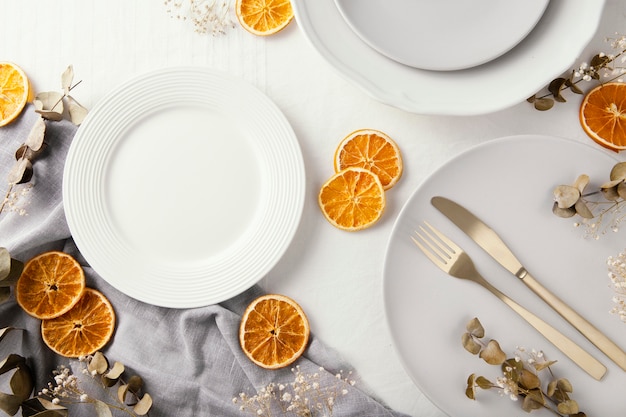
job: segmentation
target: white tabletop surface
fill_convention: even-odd
[[[222,37],[196,33],[192,23],[171,17],[163,1],[3,0],[0,15],[1,60],[14,61],[26,71],[37,91],[59,89],[60,75],[69,64],[74,65],[75,77],[84,81],[72,95],[86,106],[91,108],[109,91],[126,80],[156,68],[185,65],[204,66],[223,70],[247,80],[269,96],[284,113],[295,131],[303,151],[307,181],[306,199],[302,221],[293,242],[283,258],[261,283],[266,291],[286,294],[297,300],[308,314],[314,334],[346,358],[360,375],[360,384],[393,408],[413,416],[432,417],[444,415],[413,385],[394,351],[385,319],[382,294],[383,264],[386,245],[393,224],[404,203],[419,184],[434,170],[452,157],[473,146],[496,138],[519,134],[548,134],[590,143],[578,121],[579,96],[568,94],[569,101],[546,112],[538,112],[525,102],[492,114],[467,117],[442,117],[413,114],[379,103],[341,76],[312,48],[294,21],[282,32],[267,38],[255,37],[237,26]],[[388,194],[388,206],[380,222],[370,229],[354,233],[337,230],[324,219],[317,205],[317,195],[320,187],[333,171],[332,157],[336,146],[344,136],[356,129],[368,127],[384,131],[394,138],[403,152],[405,167],[403,178]],[[573,65],[589,59],[592,53],[609,49],[603,37],[626,32],[626,0],[609,0],[598,33],[582,57]],[[484,86],[488,88],[507,88],[503,86]]]

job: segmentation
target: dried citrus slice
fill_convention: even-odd
[[[77,357],[92,354],[104,347],[111,337],[115,326],[115,313],[108,299],[96,289],[86,288],[84,294],[76,305],[66,313],[58,317],[42,321],[42,336],[44,341],[54,352],[67,357]]]
[[[324,215],[329,222],[340,229],[351,231],[356,231],[369,227],[379,220],[384,210],[386,202],[383,186],[378,176],[371,171],[361,168],[347,168],[332,176],[321,188],[318,198],[319,205]]]
[[[403,170],[403,164],[400,151],[396,143],[386,134],[380,131],[372,129],[362,129],[353,132],[344,138],[338,146],[335,152],[334,159],[334,163],[335,171],[338,172],[349,167],[358,167],[370,170],[378,176],[385,190],[393,187],[401,177]]]
[[[260,296],[250,303],[243,314],[240,326],[239,338],[242,349],[248,358],[261,367],[269,369],[275,369],[284,367],[292,363],[302,355],[308,343],[310,332],[308,320],[302,309],[297,303],[287,296],[275,294]]]
[[[290,0],[237,0],[236,5],[236,14],[240,23],[244,29],[256,35],[265,36],[273,34],[281,30],[289,24],[293,18],[293,12]]]
[[[9,62],[0,62],[0,127],[8,124],[14,120],[21,112],[28,101],[30,96],[30,88],[29,81],[24,71],[14,64]]]
[[[47,319],[57,317],[68,311],[76,304],[83,294],[85,287],[85,278],[83,270],[79,263],[71,256],[62,252],[53,251],[43,253],[29,260],[25,265],[20,277],[15,286],[16,299],[19,305],[29,314],[40,319]]]
[[[626,85],[623,83],[607,83],[598,86],[587,93],[582,102],[579,114],[580,121],[583,129],[594,141],[603,146],[614,151],[620,151],[626,149]]]

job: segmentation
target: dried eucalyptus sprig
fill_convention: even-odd
[[[483,376],[479,376],[473,373],[467,379],[466,397],[476,400],[476,392],[478,388],[486,390],[493,389],[515,401],[521,400],[521,406],[524,411],[529,412],[539,409],[547,409],[557,416],[586,417],[585,413],[581,412],[576,401],[569,397],[573,390],[571,383],[566,378],[555,378],[551,368],[557,361],[547,361],[542,351],[530,350],[518,346],[515,356],[508,358],[501,348],[498,342],[492,339],[484,343],[485,331],[478,318],[473,318],[466,326],[466,331],[462,337],[462,344],[467,351],[482,358],[487,364],[500,366],[503,376],[496,377],[494,382]],[[543,383],[539,375],[541,371],[547,373],[549,379],[547,384]]]
[[[112,416],[111,410],[119,410],[130,416],[140,416],[147,415],[152,404],[152,399],[150,395],[142,392],[143,382],[139,376],[132,376],[127,383],[122,378],[125,368],[123,364],[116,362],[111,368],[107,359],[100,351],[96,354],[78,359],[87,366],[83,369],[83,374],[88,375],[99,387],[103,391],[116,388],[116,395],[106,395],[107,398],[115,398],[116,402],[109,402],[93,397],[82,389],[79,378],[71,372],[69,368],[62,366],[54,371],[54,383],[50,382],[47,388],[42,389],[38,394],[39,398],[44,399],[56,406],[65,406],[78,403],[93,404],[97,417],[107,417]]]
[[[27,183],[32,179],[33,173],[33,164],[35,160],[44,150],[46,146],[44,140],[46,126],[43,117],[37,117],[33,126],[26,140],[18,149],[15,154],[16,161],[8,174],[8,185],[6,193],[3,199],[0,203],[0,215],[7,205],[14,205],[19,195],[13,193],[15,185]],[[25,214],[22,210],[19,214]]]
[[[0,204],[0,215],[8,205],[21,215],[26,215],[25,210],[17,205],[19,198],[30,190],[30,187],[25,187],[19,192],[14,191],[16,185],[28,183],[32,179],[33,173],[33,164],[35,160],[46,148],[45,135],[46,125],[45,120],[58,121],[64,119],[67,115],[72,122],[77,125],[81,124],[89,111],[81,105],[70,95],[70,91],[77,86],[80,81],[72,85],[74,76],[73,67],[70,65],[61,76],[61,85],[63,92],[45,92],[37,94],[34,101],[35,112],[39,114],[26,140],[15,153],[16,162],[8,174],[8,186],[4,197]]]
[[[332,417],[335,404],[337,399],[348,394],[347,386],[353,386],[356,382],[350,378],[351,373],[344,375],[342,370],[334,376],[326,376],[325,368],[319,368],[319,372],[311,374],[306,374],[298,366],[292,369],[294,376],[294,381],[287,384],[271,383],[259,390],[256,395],[250,396],[245,393],[240,393],[238,397],[233,398],[233,403],[238,404],[242,412],[270,417],[278,414],[307,417],[322,416]]]
[[[619,162],[610,170],[609,181],[599,186],[597,190],[588,193],[584,192],[589,183],[589,176],[585,174],[580,175],[572,185],[558,185],[553,192],[554,201],[553,208],[553,213],[561,218],[581,217],[583,221],[573,223],[577,227],[583,225],[585,229],[585,237],[597,239],[609,229],[617,233],[626,215],[623,211],[626,204],[626,162]]]
[[[0,393],[0,410],[12,416],[16,414],[22,406],[23,403],[29,400],[34,387],[31,370],[27,364],[25,358],[16,354],[11,354],[0,362],[0,375],[11,373],[9,381],[9,386],[12,393]],[[7,332],[13,328],[4,328],[0,333],[0,340]],[[32,414],[24,413],[21,414],[26,417]]]
[[[7,249],[0,247],[0,303],[2,303],[10,297],[10,287],[16,283],[23,269],[24,265],[22,262],[12,258]],[[0,333],[0,341],[3,334]]]
[[[123,382],[124,365],[118,362],[109,368],[108,359],[98,351],[95,355],[79,359],[84,367],[82,373],[86,375],[87,380],[96,382],[106,400],[102,400],[86,392],[81,385],[82,381],[64,365],[53,371],[53,380],[35,396],[31,396],[34,388],[32,372],[25,358],[13,353],[0,362],[0,375],[11,373],[9,383],[11,393],[0,393],[0,410],[11,416],[21,410],[22,417],[67,417],[69,413],[69,406],[93,405],[96,417],[112,417],[112,409],[132,417],[147,415],[152,405],[152,399],[149,394],[143,392],[143,380],[138,376],[133,376],[127,382]],[[7,333],[15,328],[9,327],[0,330],[0,342]],[[116,388],[115,393],[105,391]]]
[[[614,38],[606,38],[612,49],[611,53],[600,52],[592,57],[589,63],[584,62],[577,68],[572,70],[568,77],[557,77],[546,87],[547,93],[542,94],[538,93],[528,98],[527,101],[533,104],[536,109],[542,111],[548,110],[552,108],[556,102],[567,102],[562,93],[568,90],[576,94],[584,94],[584,92],[579,86],[580,83],[593,81],[601,83],[614,81],[623,82],[622,76],[626,73],[626,67],[619,65],[626,61],[626,36],[622,35]]]
[[[52,91],[42,92],[37,94],[33,102],[37,113],[47,120],[59,121],[65,118],[67,113],[71,122],[77,125],[80,125],[89,111],[69,94],[81,81],[73,84],[74,73],[72,64],[63,72],[61,79],[61,84],[62,92]]]

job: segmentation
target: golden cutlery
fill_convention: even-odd
[[[432,262],[443,271],[454,277],[475,282],[488,290],[516,312],[574,362],[595,379],[599,380],[603,377],[607,370],[605,366],[575,343],[550,325],[508,297],[492,285],[481,276],[470,257],[458,246],[434,227],[425,222],[427,228],[420,226],[420,231],[416,231],[417,239],[412,237],[413,241]]]
[[[453,201],[443,197],[433,197],[430,202],[480,246],[501,265],[519,279],[590,341],[622,369],[626,371],[626,353],[616,344],[601,332],[597,328],[542,285],[530,274],[497,234],[476,216],[463,207]]]

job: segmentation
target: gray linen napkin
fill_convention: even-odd
[[[101,290],[110,300],[116,312],[117,319],[115,336],[102,352],[112,361],[121,361],[125,366],[129,375],[138,374],[145,380],[145,390],[154,398],[150,416],[244,416],[232,399],[242,392],[252,395],[271,382],[287,384],[295,380],[291,369],[270,371],[260,368],[247,359],[239,347],[238,330],[240,315],[248,303],[262,292],[257,286],[222,304],[192,309],[168,309],[142,303],[121,293],[100,278],[86,263],[73,243],[64,215],[62,200],[62,177],[64,160],[76,129],[70,122],[47,122],[46,139],[48,145],[44,154],[35,162],[32,186],[19,186],[16,191],[20,194],[14,205],[0,215],[0,247],[6,247],[14,258],[24,261],[46,250],[62,250],[75,256],[84,267],[88,286]],[[25,314],[12,298],[0,305],[0,328],[12,326],[26,330],[10,332],[0,344],[0,361],[10,353],[17,353],[27,358],[35,376],[35,390],[43,389],[52,378],[52,371],[60,364],[76,367],[76,363],[52,353],[41,340],[39,321]],[[0,129],[0,193],[4,195],[6,175],[15,162],[14,152],[25,140],[37,116],[29,105],[17,121]],[[295,363],[306,374],[320,373],[323,384],[336,382],[334,375],[339,371],[352,369],[313,335],[305,355]],[[362,390],[358,383],[354,386],[346,386],[347,394],[336,399],[333,416],[399,416],[403,415],[390,410]],[[71,409],[71,415],[94,416],[92,405],[80,404]]]

